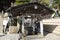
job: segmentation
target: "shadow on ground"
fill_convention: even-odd
[[[48,35],[48,34],[53,32],[57,26],[58,25],[44,25],[44,36]]]

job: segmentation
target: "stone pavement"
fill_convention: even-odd
[[[0,35],[0,40],[18,40],[19,36],[19,34],[9,34],[5,35]]]
[[[47,40],[60,40],[60,36],[59,35],[51,34],[52,33],[48,34],[45,38]]]
[[[27,40],[60,40],[60,36],[56,35],[52,33],[47,34],[45,37],[40,38],[39,39],[37,35],[37,38],[33,38],[33,36],[32,36],[28,38],[27,36]],[[4,35],[0,36],[0,40],[18,40],[19,36],[19,34],[6,34],[8,35]]]
[[[39,38],[31,39],[27,39],[30,40],[60,40],[60,36],[58,35],[52,34],[54,33],[50,33],[48,34],[44,36],[46,37]],[[38,37],[38,36],[37,35],[37,37]]]

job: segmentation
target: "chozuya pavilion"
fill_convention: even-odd
[[[11,26],[12,27],[12,26],[18,26],[19,27],[19,31],[21,31],[22,32],[22,34],[27,34],[31,32],[34,34],[36,32],[42,35],[45,35],[43,34],[43,24],[42,21],[43,19],[45,19],[45,18],[50,18],[50,16],[52,15],[53,12],[55,12],[47,7],[37,2],[32,2],[27,4],[22,4],[22,5],[14,6],[14,7],[12,7],[6,11],[8,12],[8,15],[10,19],[12,20],[11,24],[14,24],[9,26],[9,27]],[[20,19],[18,20],[18,19]],[[14,23],[14,22],[16,22]],[[12,19],[13,19],[13,20]],[[18,24],[17,24],[18,23]]]

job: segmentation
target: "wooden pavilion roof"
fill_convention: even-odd
[[[8,12],[12,12],[10,13],[14,16],[13,17],[19,16],[17,15],[25,15],[26,13],[29,14],[39,14],[43,15],[43,16],[52,14],[54,11],[41,4],[36,2],[32,3],[24,4],[13,7],[12,7],[8,10],[6,11]],[[33,8],[36,6],[37,6],[37,9]],[[20,13],[21,13],[22,14],[20,14]]]

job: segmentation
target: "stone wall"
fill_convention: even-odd
[[[1,13],[0,15],[0,34],[3,33],[3,18],[1,17]]]
[[[17,26],[10,26],[9,29],[9,34],[13,34],[18,33],[18,29],[19,30]]]

